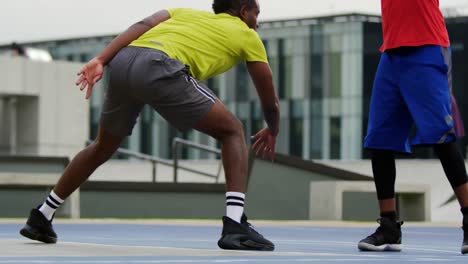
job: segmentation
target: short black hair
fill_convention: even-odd
[[[241,7],[245,5],[249,7],[254,7],[257,5],[256,0],[213,0],[213,2],[212,7],[215,14],[217,14],[231,11],[236,13],[240,12]]]

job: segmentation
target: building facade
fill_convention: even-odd
[[[0,78],[2,82],[0,89],[0,156],[16,155],[21,156],[65,156],[72,157],[82,148],[89,133],[89,104],[82,99],[83,95],[78,92],[70,93],[71,89],[75,89],[75,74],[83,65],[79,63],[64,61],[59,61],[51,63],[42,61],[36,61],[23,57],[1,57],[0,62]]]
[[[281,124],[277,147],[278,152],[301,157],[305,159],[337,159],[352,160],[366,158],[367,154],[361,146],[366,132],[369,103],[374,75],[380,58],[379,47],[382,41],[380,17],[357,14],[349,14],[328,17],[262,22],[258,31],[266,47],[274,77],[276,90],[280,99],[281,115]],[[228,107],[242,122],[246,131],[246,140],[265,125],[256,92],[244,65],[242,64],[225,73],[207,81],[208,85]],[[172,138],[177,136],[212,146],[218,146],[213,139],[194,131],[182,134],[171,127],[152,109],[145,107],[132,134],[125,142],[125,146],[135,151],[167,158],[171,157]],[[447,26],[451,38],[453,55],[453,75],[454,93],[457,98],[462,116],[468,115],[468,94],[463,90],[468,87],[468,35],[463,33],[468,26],[468,17],[446,18]],[[55,60],[64,60],[86,62],[104,48],[114,36],[104,36],[31,43],[25,45],[49,49]],[[99,88],[94,89],[91,101],[91,121],[90,138],[95,138],[106,82],[105,77]],[[430,149],[415,150],[417,157],[426,158],[434,157]],[[203,158],[205,154],[186,151],[183,155],[187,158]],[[466,147],[466,142],[463,138],[459,143],[462,148]]]

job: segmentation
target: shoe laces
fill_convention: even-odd
[[[263,235],[262,235],[256,230],[255,226],[253,226],[249,221],[248,223],[248,219],[245,213],[244,213],[241,218],[241,224],[242,224],[246,225],[249,230],[253,233],[261,237],[263,237]]]
[[[262,236],[263,237],[256,229],[254,225],[253,225],[245,219],[245,221],[243,221],[243,224],[247,226],[248,229],[253,233],[259,236]]]
[[[377,228],[375,232],[368,236],[368,237],[372,238],[377,239],[384,234],[383,233],[381,222],[381,219],[380,218],[375,221],[378,223],[379,223],[379,227]]]
[[[248,227],[249,229],[258,234],[258,232],[257,232],[255,227],[250,223],[249,222],[245,222],[245,223]]]
[[[379,226],[374,233],[369,236],[370,237],[377,239],[381,236],[385,236],[384,235],[386,228],[383,223],[382,218],[379,218],[375,221],[379,224]],[[397,227],[400,227],[405,222],[401,221],[396,221],[395,223]]]

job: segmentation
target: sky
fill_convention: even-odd
[[[212,0],[134,0],[128,1],[114,0],[7,0],[1,2],[0,11],[0,44],[8,44],[14,41],[19,42],[27,42],[117,34],[125,30],[128,26],[161,9],[180,7],[187,7],[210,11]],[[261,11],[259,18],[260,22],[289,18],[311,17],[325,15],[354,12],[369,14],[380,14],[380,0],[259,0]],[[468,11],[468,0],[440,0],[441,8],[452,8],[457,7]]]

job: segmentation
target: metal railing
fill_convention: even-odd
[[[152,182],[156,184],[156,167],[158,163],[161,164],[173,167],[173,182],[176,183],[178,182],[178,171],[179,169],[216,179],[216,183],[219,183],[221,172],[223,167],[221,159],[219,162],[217,173],[213,174],[185,166],[179,164],[179,153],[180,146],[184,146],[193,148],[216,154],[221,155],[221,150],[189,141],[179,138],[174,138],[172,145],[173,151],[173,159],[172,161],[137,152],[123,148],[117,148],[116,153],[125,155],[131,157],[151,162],[152,166]],[[91,144],[93,141],[88,139],[87,145]]]
[[[206,176],[210,177],[215,178],[217,183],[219,183],[222,166],[222,160],[219,161],[218,169],[216,174],[212,174],[184,166],[178,165],[179,157],[179,146],[183,146],[190,147],[208,152],[216,154],[221,155],[221,150],[189,141],[179,138],[174,138],[172,145],[173,152],[174,168],[174,182],[178,182],[178,169],[182,169],[191,172],[197,173]]]
[[[158,163],[163,164],[169,166],[173,166],[174,163],[169,160],[164,159],[152,156],[134,151],[129,150],[124,148],[117,148],[116,153],[125,155],[131,157],[151,162],[152,166],[152,182],[155,183],[156,181],[156,166]],[[86,141],[87,145],[91,144],[93,141],[91,140]]]

